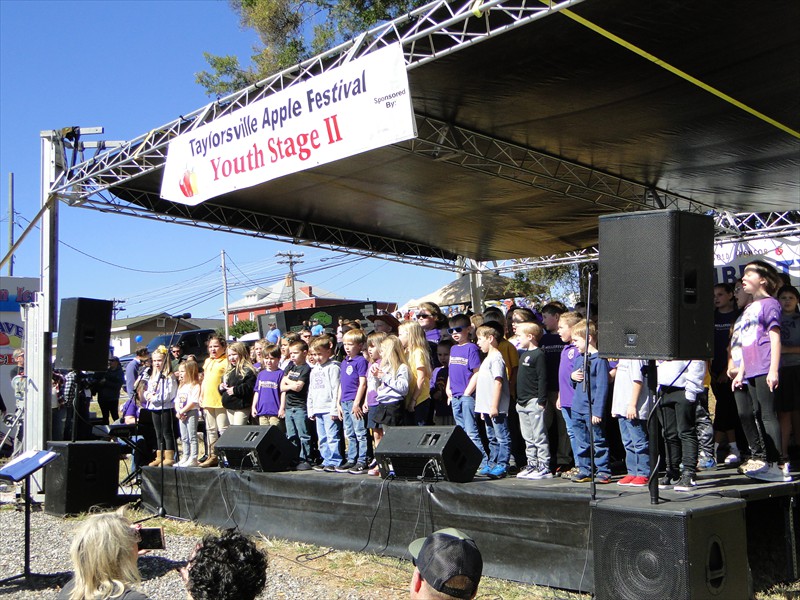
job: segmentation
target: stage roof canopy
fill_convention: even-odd
[[[450,265],[458,255],[481,261],[500,261],[576,250],[597,244],[597,216],[612,212],[669,207],[695,211],[740,212],[790,211],[800,209],[800,3],[795,0],[675,2],[671,0],[587,0],[548,5],[541,2],[494,0],[474,14],[469,4],[436,2],[316,58],[77,165],[55,191],[86,207],[175,221],[327,247],[346,247],[378,255],[402,255]],[[324,71],[390,43],[400,43],[406,59],[418,131],[417,139],[375,150],[229,194],[190,208],[164,201],[159,194],[167,142],[176,135]]]

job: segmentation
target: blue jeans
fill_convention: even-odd
[[[348,462],[366,464],[367,448],[366,414],[359,419],[352,412],[354,401],[342,401],[341,406],[343,414],[343,422],[344,430],[348,440],[347,458]]]
[[[508,414],[500,413],[495,417],[491,418],[488,414],[484,414],[484,421],[489,442],[489,463],[491,466],[500,465],[507,468],[509,463],[511,440],[508,424]]]
[[[318,438],[318,445],[324,466],[331,466],[335,467],[341,465],[342,461],[342,457],[339,450],[340,435],[339,434],[339,423],[333,420],[331,414],[319,414],[315,416],[316,427]]]
[[[646,428],[646,420],[636,419],[628,419],[624,417],[618,417],[619,428],[621,436],[626,453],[626,466],[628,475],[649,477],[649,447]]]
[[[305,408],[297,407],[286,408],[285,415],[285,421],[287,437],[299,450],[299,460],[306,462],[311,459],[310,438],[307,427],[307,412]]]
[[[453,395],[451,400],[451,404],[453,411],[453,416],[456,424],[462,428],[480,451],[483,457],[479,468],[486,466],[488,462],[488,457],[481,441],[475,413],[475,398],[468,396],[457,396]]]
[[[573,418],[572,422],[576,445],[578,450],[575,456],[577,465],[581,474],[591,476],[589,427],[591,426],[594,439],[595,469],[597,473],[610,474],[608,446],[607,446],[603,429],[600,425],[591,425],[591,415],[572,412]]]
[[[565,425],[571,448],[573,457],[577,457],[578,450],[576,445],[573,427],[572,407],[563,407],[560,409],[564,419]],[[574,463],[577,464],[577,459]]]

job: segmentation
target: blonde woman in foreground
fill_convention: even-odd
[[[57,600],[150,600],[147,596],[132,588],[142,580],[137,566],[138,552],[138,533],[128,520],[114,513],[90,515],[77,529],[70,548],[70,556],[74,571],[74,576],[57,596]]]

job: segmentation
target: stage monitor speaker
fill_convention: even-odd
[[[390,427],[374,452],[383,478],[392,477],[403,479],[444,480],[463,483],[472,481],[482,459],[482,454],[460,426],[429,426],[417,427]]]
[[[120,446],[114,442],[81,441],[77,442],[50,442],[50,450],[61,456],[45,467],[45,513],[62,516],[87,512],[93,505],[112,506],[116,505],[119,477],[119,462]]]
[[[108,369],[108,361],[110,353],[110,333],[113,302],[109,301],[85,298],[66,298],[61,300],[55,367],[59,369],[91,371],[104,371]]]
[[[706,359],[712,356],[714,327],[713,318],[713,295],[714,223],[710,216],[671,210],[661,210],[609,215],[599,217],[599,294],[598,333],[600,354],[605,357],[655,359]]]
[[[594,591],[596,600],[700,600],[704,599],[731,600],[751,598],[752,591],[747,554],[745,511],[746,501],[736,498],[707,497],[650,506],[647,494],[636,494],[591,503],[591,526],[593,533]]]
[[[229,426],[219,438],[215,446],[221,465],[228,468],[269,472],[285,471],[290,469],[298,457],[298,450],[276,426]]]

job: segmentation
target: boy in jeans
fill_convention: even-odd
[[[364,332],[358,329],[351,329],[343,334],[342,340],[345,356],[340,366],[340,384],[339,413],[343,423],[345,434],[348,439],[347,462],[335,469],[339,473],[363,474],[367,473],[367,441],[366,414],[367,408],[366,397],[368,364],[362,353],[366,338]]]
[[[281,399],[281,404],[278,416],[285,419],[287,438],[299,449],[299,462],[296,470],[311,470],[311,447],[307,424],[308,415],[307,410],[308,387],[311,368],[307,363],[308,345],[303,341],[298,339],[290,344],[289,348],[290,364],[286,369],[280,383]]]
[[[542,327],[533,322],[525,322],[517,325],[516,330],[519,341],[519,348],[524,351],[520,358],[520,362],[517,378],[517,412],[519,416],[521,433],[526,445],[527,465],[517,474],[518,478],[539,480],[553,477],[550,468],[550,453],[546,415],[552,408],[548,401],[547,369],[544,351],[537,345],[543,334]]]
[[[477,382],[475,412],[480,413],[485,425],[490,449],[488,463],[479,470],[477,475],[498,479],[506,476],[510,457],[511,438],[508,426],[508,414],[510,402],[509,384],[504,360],[498,348],[499,342],[502,338],[502,332],[492,325],[482,325],[476,330],[479,349],[487,355],[480,367]]]
[[[307,404],[307,411],[310,419],[316,423],[319,450],[322,457],[322,464],[312,467],[316,470],[332,473],[343,463],[339,448],[340,438],[339,410],[338,403],[340,391],[340,365],[332,359],[334,343],[330,336],[324,334],[312,339],[309,351],[314,363],[310,376]]]
[[[589,321],[587,338],[587,321],[582,320],[572,327],[571,334],[573,342],[580,353],[573,364],[572,380],[575,386],[572,409],[573,427],[577,452],[575,456],[578,472],[571,480],[577,483],[586,483],[592,480],[593,473],[591,472],[589,427],[592,428],[597,483],[606,484],[610,483],[609,453],[601,423],[605,410],[609,386],[609,366],[607,360],[599,357],[597,347],[597,331],[594,323]],[[585,376],[583,369],[584,355],[588,355],[589,383],[586,390],[583,384]]]
[[[469,336],[471,329],[470,318],[463,314],[459,314],[450,318],[448,331],[456,344],[451,347],[448,368],[448,378],[446,386],[446,392],[448,403],[452,406],[455,423],[462,428],[480,451],[483,457],[479,468],[479,472],[487,466],[488,458],[481,440],[475,414],[475,399],[473,395],[476,388],[478,372],[481,362],[478,347],[469,341]]]

